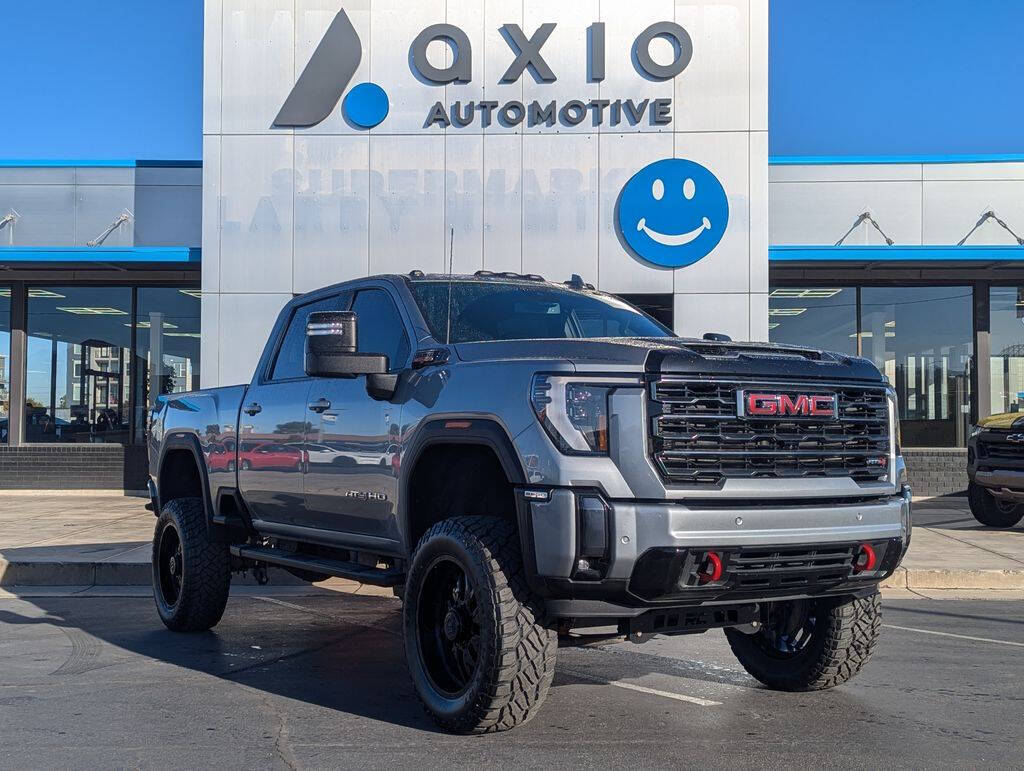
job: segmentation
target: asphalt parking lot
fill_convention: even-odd
[[[121,596],[40,596],[0,599],[0,764],[8,768],[122,767],[315,768],[346,767],[793,767],[1020,767],[1024,743],[1021,683],[1024,623],[1019,601],[901,599],[886,601],[884,634],[871,664],[855,681],[831,692],[799,695],[768,692],[749,678],[733,659],[721,633],[560,651],[558,674],[543,710],[535,720],[513,733],[465,738],[438,732],[423,713],[407,678],[400,635],[400,602],[391,598],[249,588],[234,593],[222,623],[211,633],[175,636],[160,625],[149,597],[139,589],[117,590]]]

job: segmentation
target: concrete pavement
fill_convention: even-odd
[[[143,498],[86,495],[38,495],[22,496],[0,495],[0,586],[89,586],[148,585],[150,581],[150,548],[154,519]],[[910,551],[898,572],[887,582],[886,587],[914,590],[1024,590],[1024,525],[1010,530],[995,530],[981,526],[971,517],[964,498],[915,501],[915,528]],[[333,587],[364,594],[375,590],[355,582],[332,582]],[[294,584],[298,581],[282,571],[272,571],[272,584]]]
[[[616,768],[1020,768],[1021,751],[1019,667],[1024,648],[1024,624],[1014,602],[885,601],[882,634],[872,659],[853,681],[828,692],[795,694],[767,691],[743,672],[720,632],[559,650],[555,682],[541,711],[531,722],[510,733],[478,737],[451,736],[437,731],[419,705],[406,672],[399,601],[298,589],[292,597],[270,587],[233,593],[223,620],[210,633],[172,634],[159,623],[151,597],[32,597],[0,600],[0,768],[283,768]],[[110,591],[146,593],[143,587],[115,587]]]

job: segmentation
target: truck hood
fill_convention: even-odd
[[[454,346],[459,359],[468,362],[534,359],[566,361],[589,368],[595,365],[641,369],[650,374],[673,373],[708,375],[723,375],[762,378],[883,381],[882,376],[874,364],[863,358],[801,347],[767,343],[721,342],[687,338],[595,338],[591,339],[541,339],[462,343]]]

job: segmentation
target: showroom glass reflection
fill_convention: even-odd
[[[970,414],[970,370],[973,351],[972,288],[968,286],[914,287],[885,286],[852,287],[772,287],[769,299],[769,334],[772,341],[816,347],[870,358],[894,386],[898,395],[904,444],[910,447],[963,446]]]
[[[29,287],[27,305],[26,442],[126,442],[142,440],[148,407],[156,395],[185,391],[198,387],[199,361],[199,290],[164,287]],[[131,404],[135,404],[135,421],[130,414]],[[135,333],[135,362],[131,360]],[[134,424],[135,436],[129,434]]]

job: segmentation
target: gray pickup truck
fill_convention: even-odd
[[[557,646],[562,642],[688,634],[720,628],[746,671],[771,688],[799,691],[829,688],[847,681],[865,665],[881,629],[878,583],[895,570],[909,545],[911,497],[900,452],[895,397],[876,368],[864,359],[797,347],[732,342],[722,334],[684,340],[626,302],[595,290],[575,276],[563,284],[519,274],[429,275],[415,272],[343,283],[294,298],[278,317],[250,384],[165,396],[150,417],[150,491],[158,517],[153,546],[153,584],[159,616],[172,631],[197,631],[215,626],[225,609],[232,572],[279,566],[310,582],[338,576],[393,588],[402,599],[407,663],[415,688],[433,719],[448,730],[473,733],[513,728],[536,713],[553,678]]]

